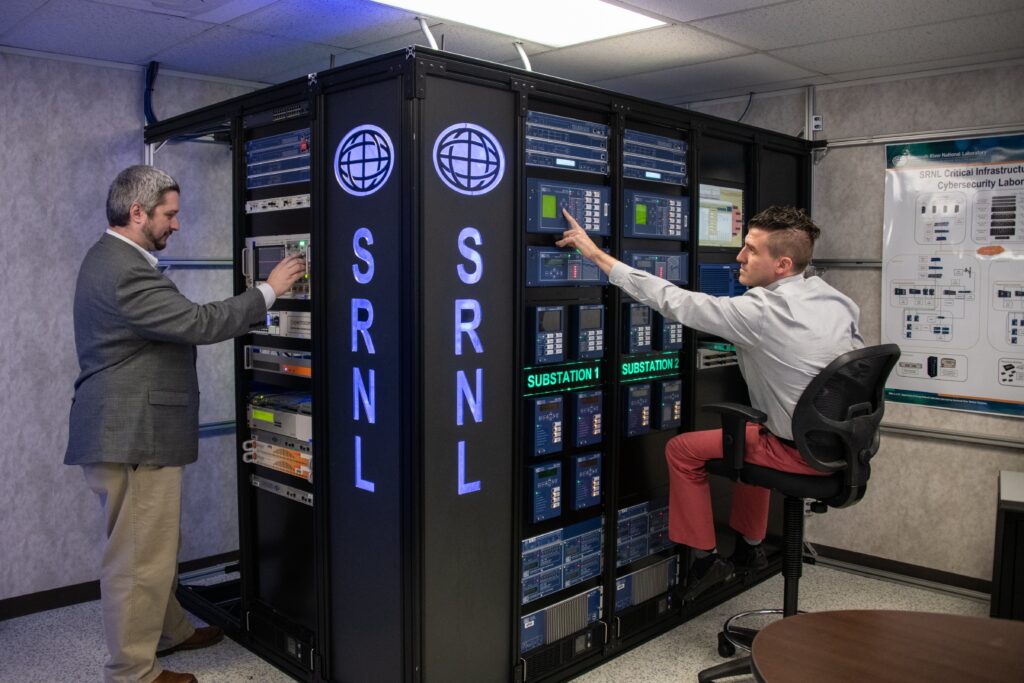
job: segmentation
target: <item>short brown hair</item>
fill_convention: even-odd
[[[812,258],[814,244],[820,234],[820,230],[807,213],[802,209],[783,206],[771,206],[754,215],[748,222],[748,227],[760,229],[770,233],[767,243],[770,255],[774,258],[788,257],[792,258],[795,273],[803,273]]]

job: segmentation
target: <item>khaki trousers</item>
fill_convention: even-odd
[[[97,463],[82,466],[88,486],[99,496],[105,517],[105,541],[102,558],[100,585],[104,631],[110,657],[103,671],[106,683],[148,683],[160,675],[162,668],[156,659],[155,651],[179,644],[192,635],[194,629],[174,595],[177,584],[177,555],[180,544],[181,487],[183,467],[172,467]]]

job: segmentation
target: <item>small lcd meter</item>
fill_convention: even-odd
[[[573,505],[575,511],[598,505],[601,499],[601,453],[590,453],[573,457],[572,465],[573,482],[575,491]]]
[[[626,354],[634,354],[652,351],[652,316],[653,312],[648,306],[638,303],[627,303],[625,307],[625,313],[624,318],[626,327],[624,337]]]
[[[539,306],[530,308],[530,328],[532,336],[532,343],[530,347],[533,353],[531,361],[535,364],[557,363],[565,360],[564,346],[565,314],[565,306]]]
[[[533,493],[533,505],[532,522],[536,523],[559,516],[561,512],[561,464],[557,462],[532,465],[530,471],[531,488]]]
[[[573,349],[576,359],[583,360],[602,358],[604,354],[604,306],[600,304],[586,304],[573,307]]]
[[[626,420],[626,436],[631,437],[648,433],[650,429],[651,419],[651,384],[644,383],[628,385],[625,390]]]
[[[681,426],[681,414],[682,384],[681,380],[666,380],[656,383],[656,390],[655,405],[657,406],[655,414],[655,428],[659,430],[675,429]]]
[[[660,313],[655,313],[654,336],[654,340],[653,345],[655,349],[663,351],[669,351],[678,350],[683,347],[683,338],[684,332],[682,324],[664,317]]]
[[[571,397],[574,447],[582,447],[600,443],[603,438],[602,414],[603,410],[603,393],[600,389],[573,393]]]
[[[563,400],[561,394],[556,396],[534,397],[528,399],[528,414],[532,416],[532,449],[533,455],[544,455],[561,451],[563,447],[562,431],[563,419]]]

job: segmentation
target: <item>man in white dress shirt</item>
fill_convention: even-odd
[[[858,329],[859,308],[847,297],[817,277],[803,277],[820,230],[804,211],[789,207],[770,207],[750,219],[744,244],[737,257],[740,282],[751,289],[738,297],[717,297],[681,289],[670,282],[628,266],[598,248],[568,213],[564,213],[570,226],[556,245],[575,248],[609,275],[609,280],[635,300],[651,307],[669,319],[734,343],[740,370],[747,384],[752,405],[768,415],[765,426],[747,424],[745,462],[796,474],[823,474],[806,464],[792,442],[791,419],[797,401],[809,382],[837,356],[864,345]],[[761,542],[766,532],[770,490],[737,482],[729,521],[738,541],[731,561],[718,557],[705,461],[722,457],[722,429],[684,433],[671,439],[666,447],[670,484],[670,539],[693,549],[696,557],[683,599],[690,600],[733,575],[735,567],[757,569],[767,565]]]

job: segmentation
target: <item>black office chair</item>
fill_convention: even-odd
[[[703,409],[720,413],[723,425],[723,459],[708,461],[706,471],[750,484],[776,490],[785,495],[783,545],[784,609],[757,610],[736,615],[727,620],[719,637],[719,653],[728,657],[739,647],[748,650],[757,630],[735,626],[732,622],[755,615],[780,614],[785,618],[797,613],[798,589],[802,566],[804,499],[810,499],[812,512],[825,513],[828,507],[845,507],[855,504],[863,497],[870,474],[869,462],[879,446],[879,424],[884,412],[883,390],[888,376],[900,355],[899,347],[893,343],[850,351],[833,360],[807,387],[796,405],[792,419],[793,442],[809,466],[832,476],[798,475],[744,463],[746,422],[763,423],[767,415],[751,407],[728,403],[707,405]],[[751,673],[748,655],[707,669],[698,674],[700,683]]]

